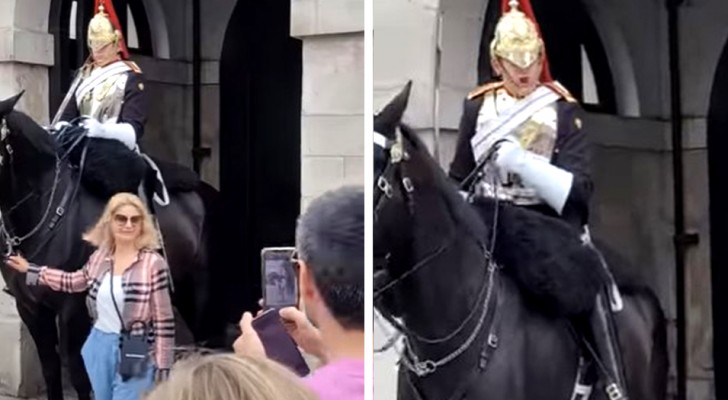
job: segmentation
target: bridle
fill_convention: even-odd
[[[456,328],[444,336],[436,338],[429,338],[419,334],[407,327],[391,314],[379,307],[379,312],[394,328],[396,333],[386,341],[384,345],[374,352],[383,352],[395,347],[400,337],[404,336],[402,350],[396,349],[400,356],[400,362],[419,378],[426,377],[456,359],[470,348],[481,332],[490,313],[491,328],[486,345],[481,356],[487,359],[497,346],[498,338],[494,331],[497,321],[497,294],[494,290],[497,266],[492,256],[497,221],[498,203],[496,207],[490,250],[479,241],[486,267],[484,279],[474,306]],[[380,213],[388,202],[401,196],[406,204],[410,216],[414,216],[414,195],[416,188],[407,172],[407,161],[411,158],[404,146],[402,133],[398,127],[395,140],[391,140],[375,132],[375,143],[389,153],[389,157],[383,170],[377,179],[374,198],[374,222],[378,221]],[[406,279],[413,276],[446,251],[457,236],[453,233],[436,250],[420,260],[400,276],[374,288],[374,298],[375,302]],[[443,345],[455,339],[473,320],[477,320],[475,326],[464,341],[452,352],[436,360],[421,360],[411,343],[416,342],[429,345]],[[375,254],[375,279],[377,283],[377,273],[386,273],[391,254],[380,256]]]
[[[84,164],[87,148],[83,148],[76,182],[68,186],[60,200],[56,202],[59,186],[66,163],[72,151],[82,142],[86,135],[85,129],[71,125],[66,127],[56,134],[58,142],[63,145],[68,145],[66,151],[61,154],[56,153],[55,160],[53,182],[50,189],[40,194],[32,187],[26,195],[10,207],[4,213],[0,212],[0,240],[5,246],[4,258],[6,258],[18,250],[28,240],[42,233],[44,236],[35,249],[28,254],[29,259],[34,258],[53,236],[56,228],[66,212],[67,205],[75,198],[80,185],[80,179]],[[41,197],[48,196],[48,201],[41,218],[27,233],[21,235],[16,232],[10,220],[11,214],[32,197],[37,196]],[[4,148],[7,155],[10,178],[14,187],[17,180],[13,159],[14,150],[8,139],[12,133],[8,127],[7,118],[3,117],[0,121],[0,145]],[[0,167],[5,167],[5,157],[0,153]],[[51,212],[55,203],[55,211]],[[44,225],[47,229],[42,232]]]

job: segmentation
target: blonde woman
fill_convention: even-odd
[[[294,374],[276,363],[264,358],[239,357],[232,354],[220,354],[210,356],[189,358],[176,364],[168,380],[154,389],[144,400],[269,400],[313,400],[318,398],[310,390],[303,386]]]
[[[54,290],[70,293],[88,291],[87,303],[94,322],[94,326],[81,351],[96,400],[136,400],[153,385],[155,377],[159,380],[165,378],[173,360],[174,318],[168,289],[170,278],[166,262],[155,250],[160,247],[151,217],[139,197],[129,193],[120,193],[110,199],[99,221],[82,238],[97,248],[83,267],[76,272],[67,272],[49,267],[41,267],[31,264],[21,256],[9,256],[8,265],[22,273],[27,273],[28,285],[45,285]],[[121,356],[129,352],[119,350],[123,342],[132,343],[135,339],[142,344],[142,353],[131,357]]]

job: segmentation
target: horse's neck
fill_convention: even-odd
[[[487,268],[483,254],[476,240],[463,230],[458,229],[448,243],[444,243],[448,248],[431,261],[432,265],[423,266],[422,273],[414,275],[410,290],[416,297],[405,300],[404,307],[408,308],[405,319],[408,325],[418,332],[426,332],[427,336],[442,336],[450,333],[459,326],[478,304],[478,296],[482,291],[485,280]]]
[[[63,246],[57,246],[55,253],[61,258],[65,258],[59,253],[67,253],[64,249],[74,243],[68,239],[69,229],[73,229],[74,224],[69,223],[68,219],[75,219],[74,204],[65,203],[63,207],[62,219],[57,215],[63,197],[71,197],[68,193],[71,183],[69,173],[61,169],[57,172],[54,167],[46,167],[43,172],[33,176],[28,176],[20,174],[3,182],[3,200],[1,210],[9,232],[13,236],[21,238],[33,232],[34,233],[21,243],[21,249],[27,256],[35,253],[39,246],[50,244],[51,240],[64,242]],[[56,222],[50,229],[52,220]],[[52,234],[52,238],[47,237]]]

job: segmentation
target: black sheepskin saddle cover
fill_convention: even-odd
[[[501,203],[499,209],[496,244],[494,252],[495,259],[503,268],[505,273],[514,279],[520,288],[526,302],[531,307],[552,317],[575,316],[591,310],[594,304],[595,297],[608,281],[605,272],[598,255],[594,250],[582,243],[579,232],[565,221],[524,208]],[[476,199],[475,207],[490,227],[493,221],[493,202],[485,203]]]
[[[142,178],[146,177],[145,183],[152,185],[156,184],[156,179],[154,171],[143,158],[116,140],[96,138],[87,138],[75,147],[69,157],[70,162],[74,165],[79,165],[84,145],[87,147],[83,173],[81,179],[82,185],[94,195],[100,198],[107,199],[119,192],[126,192],[137,193]],[[200,182],[198,175],[190,169],[177,164],[152,158],[160,170],[169,194],[196,190]]]

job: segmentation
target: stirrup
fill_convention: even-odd
[[[574,388],[570,400],[588,400],[592,394],[593,388],[593,383],[588,376],[591,368],[594,368],[586,360],[583,356],[579,356],[579,365],[577,369],[577,374],[575,380]]]
[[[606,292],[598,294],[593,313],[590,317],[590,323],[594,337],[597,354],[593,355],[598,358],[599,367],[602,371],[602,376],[605,381],[605,391],[609,400],[627,400],[627,385],[621,351],[616,330],[614,324],[613,318]]]

